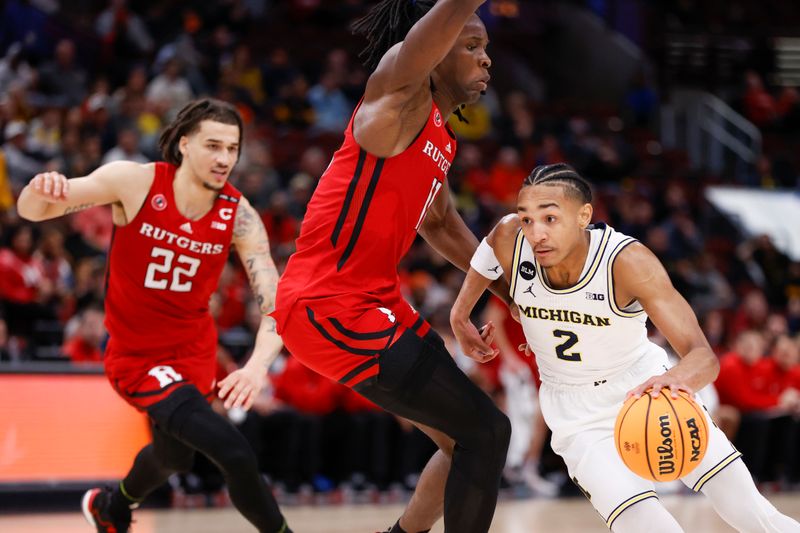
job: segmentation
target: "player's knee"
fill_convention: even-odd
[[[246,475],[246,474],[258,471],[258,464],[256,456],[248,446],[237,445],[232,447],[226,447],[217,457],[212,458],[226,474],[233,476]]]
[[[162,457],[162,462],[163,466],[171,471],[181,473],[187,473],[192,469],[194,462],[195,455],[182,453],[183,454],[173,454]]]
[[[512,430],[510,420],[503,412],[498,409],[496,412],[493,423],[493,431],[495,435],[494,444],[496,451],[505,459],[509,444]]]
[[[509,418],[501,411],[492,404],[492,408],[481,417],[476,417],[476,423],[472,428],[472,435],[461,444],[468,447],[471,445],[480,450],[485,456],[495,460],[504,462],[509,444],[511,433],[511,426]]]

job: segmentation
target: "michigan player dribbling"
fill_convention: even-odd
[[[615,450],[613,434],[615,419],[627,395],[641,395],[651,386],[655,397],[664,386],[676,397],[679,390],[691,393],[714,381],[720,366],[686,300],[675,290],[659,260],[645,246],[603,224],[592,224],[591,186],[567,164],[539,166],[526,179],[518,196],[518,214],[506,216],[481,244],[473,258],[467,277],[451,312],[451,325],[465,353],[488,349],[469,319],[471,310],[490,282],[505,273],[510,282],[510,293],[518,309],[528,345],[526,351],[535,353],[541,376],[540,406],[552,434],[552,448],[563,457],[571,475],[611,530],[618,533],[679,532],[681,527],[659,502],[653,484],[628,470]],[[706,495],[720,516],[740,532],[800,532],[799,523],[779,513],[758,491],[740,455],[706,413],[710,441],[704,458],[691,473],[681,479],[687,486]],[[671,369],[664,349],[648,341],[646,325],[648,315],[682,359]]]
[[[159,142],[165,162],[142,164],[125,161],[106,164],[85,177],[70,179],[54,172],[36,175],[21,193],[17,207],[22,217],[34,221],[50,219],[99,205],[112,205],[115,228],[109,253],[105,296],[106,323],[110,336],[105,355],[105,375],[122,398],[148,415],[152,423],[152,443],[140,451],[126,477],[114,488],[88,490],[83,500],[83,512],[99,533],[123,533],[129,530],[132,509],[173,473],[190,469],[197,451],[207,456],[223,471],[234,506],[262,533],[290,532],[269,489],[260,474],[255,455],[237,429],[211,408],[208,401],[215,392],[217,334],[208,307],[232,243],[241,259],[263,314],[252,356],[246,365],[219,382],[219,397],[225,399],[226,407],[249,407],[265,383],[267,367],[283,346],[272,318],[266,315],[273,309],[277,272],[270,256],[268,238],[259,216],[246,199],[227,181],[242,149],[242,119],[233,106],[217,100],[203,99],[188,103],[165,129]]]
[[[279,283],[275,313],[280,333],[289,351],[308,367],[355,390],[384,409],[416,422],[440,447],[423,472],[410,506],[390,531],[415,533],[428,530],[443,512],[446,531],[462,533],[487,532],[493,517],[510,434],[508,418],[458,369],[437,333],[401,296],[397,267],[418,233],[448,261],[465,271],[478,243],[452,205],[446,177],[456,152],[456,140],[446,121],[463,104],[476,101],[487,88],[491,62],[487,54],[488,37],[484,25],[475,12],[484,0],[383,0],[355,25],[356,32],[366,35],[369,43],[362,56],[373,73],[347,128],[343,144],[324,173],[309,204],[294,253]],[[493,325],[483,329],[484,339],[492,340]]]

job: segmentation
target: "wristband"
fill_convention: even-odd
[[[491,280],[497,280],[504,272],[492,248],[484,237],[479,245],[470,261],[470,266],[481,275]]]

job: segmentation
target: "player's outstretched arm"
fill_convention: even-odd
[[[422,84],[427,84],[430,74],[445,57],[452,48],[468,20],[485,0],[440,0],[422,18],[415,23],[402,42],[398,44],[387,52],[369,82],[366,96],[369,101],[371,94],[384,94],[407,90],[413,95]],[[395,0],[402,1],[412,2],[412,0]]]
[[[497,355],[498,351],[490,346],[494,336],[495,326],[489,321],[480,331],[471,323],[470,316],[477,302],[483,293],[500,273],[493,269],[484,268],[491,265],[499,265],[504,274],[510,271],[511,257],[505,250],[512,251],[518,220],[512,215],[503,219],[493,230],[471,259],[466,278],[451,310],[450,319],[452,329],[464,353],[477,361],[486,362]],[[504,301],[509,299],[507,288]]]
[[[126,161],[118,161],[101,166],[86,177],[68,179],[62,174],[55,172],[48,172],[37,174],[22,191],[17,203],[18,212],[21,217],[31,221],[39,221],[54,218],[100,205],[122,202],[126,185],[130,189],[131,184],[142,180],[136,180],[153,174],[153,164],[142,164]]]
[[[691,394],[715,380],[719,372],[719,363],[700,327],[694,312],[688,303],[673,286],[665,269],[655,255],[642,244],[634,243],[625,248],[618,256],[613,266],[613,274],[615,282],[615,295],[611,295],[622,308],[634,300],[638,300],[654,324],[665,337],[682,360],[662,376],[654,376],[638,387],[630,391],[629,395],[639,395],[652,386],[654,397],[663,386],[671,389],[673,397],[677,397],[678,390],[683,390]]]
[[[470,261],[478,245],[478,240],[469,229],[459,214],[450,198],[449,187],[446,181],[442,191],[437,197],[428,212],[420,228],[419,233],[429,245],[452,264],[466,273],[470,266]],[[490,290],[505,302],[509,303],[509,288],[507,280],[502,277],[490,285]]]
[[[281,338],[277,335],[275,320],[268,315],[274,308],[278,277],[277,269],[271,257],[268,236],[259,215],[245,198],[241,197],[234,222],[233,243],[248,275],[250,285],[262,314],[261,322],[257,334],[253,353],[244,367],[232,373],[220,382],[219,398],[226,399],[225,408],[240,407],[249,409],[266,382],[267,370],[279,353],[283,345]]]

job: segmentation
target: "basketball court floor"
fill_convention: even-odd
[[[491,533],[600,533],[608,531],[599,517],[583,498],[553,500],[541,499],[518,500],[499,503]],[[285,513],[295,533],[373,533],[392,524],[403,510],[401,505],[307,506],[284,507]],[[188,510],[144,510],[137,512],[132,533],[251,533],[255,531],[232,509],[192,509]],[[92,533],[81,513],[21,515],[0,515],[0,533]],[[664,503],[688,533],[726,533],[734,531],[718,518],[710,505],[702,496],[662,496]],[[770,495],[769,499],[784,513],[800,521],[800,492]],[[442,533],[444,527],[439,522],[432,533]]]

